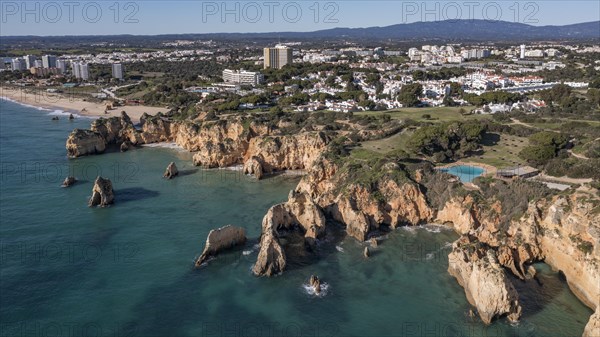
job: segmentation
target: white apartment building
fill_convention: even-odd
[[[250,72],[243,69],[239,70],[235,70],[225,69],[222,74],[224,82],[229,83],[241,84],[250,85],[258,85],[264,81],[264,75],[258,72]]]

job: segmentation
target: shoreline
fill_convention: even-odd
[[[105,114],[106,105],[109,101],[103,101],[99,103],[86,101],[80,98],[69,97],[59,94],[54,93],[30,91],[26,89],[0,87],[0,100],[8,101],[40,110],[45,110],[56,115],[67,115],[72,114],[77,117],[97,118],[102,117],[116,117],[120,116],[123,110],[127,113],[134,123],[138,123],[142,114],[147,113],[153,116],[159,112],[166,113],[169,109],[165,108],[142,106],[124,106],[116,107]]]

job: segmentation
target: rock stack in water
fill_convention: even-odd
[[[366,258],[369,258],[371,254],[370,251],[368,247],[365,247],[363,252],[363,256]]]
[[[317,276],[313,275],[310,278],[309,283],[310,285],[313,289],[316,295],[319,295],[321,292],[321,282],[319,278]]]
[[[245,229],[229,225],[215,230],[211,230],[207,237],[205,247],[202,254],[195,262],[195,266],[199,267],[211,257],[216,255],[220,252],[232,248],[236,246],[245,244],[246,240]]]
[[[91,207],[99,206],[104,207],[114,203],[114,195],[113,191],[112,182],[108,179],[98,177],[95,181],[91,197],[88,204]]]
[[[62,187],[70,187],[76,183],[77,181],[75,177],[70,176],[66,178],[65,179],[62,184]]]
[[[171,162],[168,166],[163,176],[163,177],[167,179],[171,179],[179,175],[178,169],[177,168],[174,162]]]

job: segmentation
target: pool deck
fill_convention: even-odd
[[[495,176],[498,170],[496,167],[490,165],[478,163],[462,161],[457,161],[459,162],[456,162],[441,166],[436,166],[436,169],[444,169],[451,168],[457,166],[471,166],[480,168],[484,170],[483,176],[485,176],[490,175]]]

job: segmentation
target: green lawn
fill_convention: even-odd
[[[412,134],[412,131],[407,130],[387,138],[379,140],[367,141],[361,143],[361,149],[378,153],[385,154],[399,149],[406,150],[406,143]]]
[[[382,111],[375,111],[357,112],[356,115],[371,116],[378,116],[384,114],[390,115],[393,119],[397,119],[401,120],[410,119],[417,121],[437,122],[460,121],[475,119],[490,119],[490,115],[462,115],[459,111],[462,109],[459,107],[435,107],[433,108],[404,108],[396,110]],[[423,117],[425,115],[429,115],[432,116],[428,119]],[[467,110],[468,112],[468,108],[462,108]]]
[[[488,133],[484,138],[482,142],[483,152],[479,155],[464,158],[463,160],[490,165],[500,168],[504,168],[518,165],[526,165],[526,162],[521,159],[518,155],[521,150],[529,144],[528,139],[523,137],[519,137],[505,134],[500,134]],[[351,155],[357,159],[371,159],[376,157],[383,156],[397,150],[406,150],[406,143],[413,132],[408,130],[384,139],[362,142],[361,146],[352,150]]]
[[[468,160],[473,162],[491,165],[500,168],[504,168],[518,165],[526,165],[526,162],[518,156],[519,152],[529,144],[528,139],[523,137],[519,137],[506,134],[501,134],[487,133],[483,140],[483,152],[481,155],[469,157]]]

